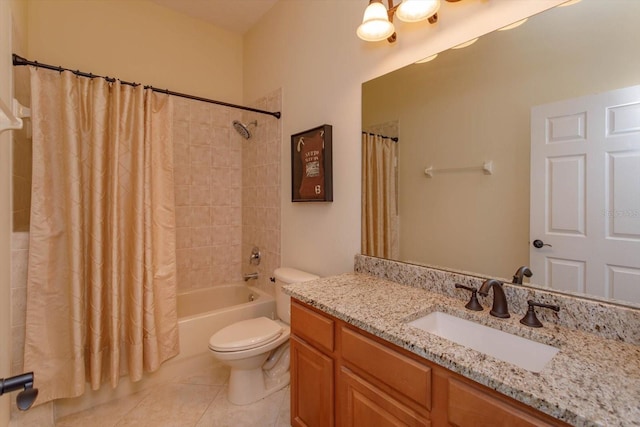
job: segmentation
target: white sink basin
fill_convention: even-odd
[[[441,312],[433,312],[428,315],[408,323],[409,325],[475,350],[500,360],[505,361],[532,372],[540,372],[560,349],[540,343],[454,316]]]

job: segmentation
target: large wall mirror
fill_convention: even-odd
[[[468,47],[448,50],[430,62],[413,64],[363,84],[363,235],[362,253],[488,277],[510,278],[520,266],[529,266],[534,274],[524,283],[640,308],[640,57],[638,53],[640,2],[636,0],[584,0],[571,6],[557,7],[533,17],[517,28],[487,34]]]

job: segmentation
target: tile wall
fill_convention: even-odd
[[[176,199],[176,235],[178,292],[241,280],[241,245],[242,159],[241,150],[243,141],[232,128],[232,120],[241,118],[241,110],[232,110],[226,107],[175,97],[173,126],[175,195]]]
[[[282,139],[280,121],[274,117],[185,99],[175,98],[174,104],[173,132],[176,197],[176,232],[178,292],[239,281],[245,273],[259,272],[259,279],[254,284],[273,294],[273,287],[269,281],[274,269],[280,266],[280,152]],[[253,103],[253,107],[270,111],[281,111],[281,91],[277,90]],[[256,120],[257,126],[249,126],[252,136],[247,141],[232,128],[234,119],[246,124]],[[253,247],[259,247],[262,257],[260,265],[250,265],[248,261]]]
[[[245,124],[257,119],[257,126],[251,126],[252,136],[249,140],[243,140],[242,151],[242,250],[241,257],[243,273],[259,272],[258,280],[248,282],[271,294],[274,294],[274,286],[269,280],[276,268],[280,267],[280,245],[281,191],[280,180],[282,163],[280,158],[282,139],[281,121],[269,115],[250,113],[244,113],[243,118]],[[282,111],[282,95],[280,89],[260,99],[251,106],[255,108],[271,111]],[[261,261],[258,266],[250,265],[249,258],[253,247],[259,247],[261,254]]]
[[[12,132],[13,139],[12,146],[12,221],[13,231],[28,231],[30,218],[31,192],[32,156],[31,133],[31,118],[23,118],[23,128]],[[15,96],[22,105],[30,107],[30,84],[29,69],[26,67],[14,67],[14,86]]]

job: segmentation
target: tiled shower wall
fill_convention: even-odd
[[[281,191],[280,186],[281,160],[280,156],[282,139],[281,121],[271,116],[246,112],[243,116],[245,124],[257,119],[257,126],[250,126],[253,136],[248,140],[243,140],[242,149],[242,258],[243,273],[259,272],[258,280],[248,282],[274,295],[274,286],[268,279],[273,276],[273,271],[280,266],[280,207]],[[258,100],[252,107],[269,111],[282,111],[282,95],[280,89]],[[261,261],[259,265],[251,265],[248,260],[253,247],[258,247],[261,253]]]
[[[233,129],[232,120],[241,118],[240,110],[232,110],[226,107],[176,97],[174,101],[173,135],[174,151],[174,171],[176,206],[176,235],[178,292],[241,280],[241,244],[242,160],[241,151],[243,140]]]
[[[173,133],[176,195],[176,231],[178,291],[219,285],[242,280],[242,274],[259,272],[259,280],[248,282],[273,294],[273,286],[268,279],[280,264],[280,168],[281,128],[279,120],[274,117],[185,99],[175,98],[174,103]],[[256,101],[253,107],[270,111],[281,111],[281,91],[279,90]],[[252,136],[247,141],[233,129],[233,119],[247,124],[255,120],[258,124],[249,126]],[[253,247],[259,247],[262,257],[259,266],[250,265],[248,261]]]
[[[13,131],[12,136],[13,140],[12,147],[12,224],[13,231],[28,231],[30,218],[31,192],[32,155],[31,134],[31,119],[26,117],[23,121],[24,125],[22,129]],[[14,67],[14,90],[16,99],[24,106],[30,106],[30,84],[29,69],[26,67]]]

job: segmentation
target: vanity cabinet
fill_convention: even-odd
[[[504,426],[514,427],[565,426],[568,425],[536,410],[370,334],[292,298],[291,317],[291,426],[336,426],[340,427],[383,426]]]
[[[292,303],[291,310],[292,335],[290,344],[291,358],[291,423],[293,427],[334,426],[334,404],[335,400],[334,385],[335,359],[334,348],[334,320],[316,311],[296,303]]]

